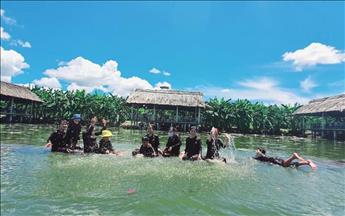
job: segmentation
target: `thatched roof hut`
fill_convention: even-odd
[[[131,105],[131,120],[134,121],[134,126],[139,122],[148,122],[146,121],[154,122],[158,124],[158,128],[162,125],[180,124],[185,130],[188,124],[199,124],[201,120],[201,109],[204,109],[206,105],[203,99],[203,94],[199,92],[193,92],[172,90],[160,87],[162,88],[159,90],[142,90],[138,89],[131,93],[127,99],[127,103]],[[137,109],[142,107],[153,111],[153,115],[140,114]],[[167,115],[164,114],[164,111],[170,111],[171,114]],[[156,113],[161,113],[161,115]]]
[[[172,106],[187,107],[192,107],[205,108],[205,103],[203,99],[203,94],[199,92],[175,91],[177,90],[146,90],[136,89],[127,99],[127,103],[131,104],[148,105]]]
[[[324,114],[332,116],[344,116],[345,118],[345,94],[317,99],[311,101],[307,104],[301,107],[294,112],[294,115],[309,115],[320,116]]]
[[[28,88],[26,87],[20,86],[13,84],[1,81],[1,92],[0,90],[1,99],[10,99],[12,98],[22,100],[35,102],[39,102],[39,103],[43,102],[39,97]]]

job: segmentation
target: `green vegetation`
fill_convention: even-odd
[[[234,101],[214,98],[209,100],[207,103],[211,108],[204,112],[203,121],[206,127],[213,126],[220,128],[225,131],[245,133],[270,134],[274,134],[278,135],[283,134],[291,134],[296,135],[302,133],[303,119],[292,114],[301,106],[297,104],[291,105],[267,105],[257,102],[253,103],[248,100],[238,100]],[[312,123],[314,124],[318,119],[313,118],[305,118],[304,124],[310,125]]]
[[[301,105],[267,105],[257,102],[251,102],[248,100],[236,100],[236,101],[214,98],[206,102],[209,108],[202,112],[202,128],[206,130],[213,126],[219,128],[223,131],[245,133],[270,134],[280,135],[281,134],[300,135],[302,132],[303,124],[307,127],[312,124],[320,124],[320,119],[313,117],[304,118],[304,123],[302,118],[291,115]],[[62,119],[68,119],[75,113],[81,113],[85,120],[89,119],[93,114],[100,118],[104,117],[110,120],[112,125],[118,125],[123,122],[130,119],[130,109],[126,104],[126,99],[121,97],[110,94],[97,93],[89,94],[82,90],[72,91],[67,91],[47,89],[36,87],[31,90],[38,95],[45,103],[34,106],[34,122],[41,123],[54,123]],[[175,111],[162,111],[162,113],[157,112],[157,118],[163,118],[167,120],[175,119]],[[152,111],[141,108],[138,112],[150,116]],[[18,104],[15,109],[25,110],[24,105]],[[6,107],[6,104],[1,104],[2,108]]]
[[[44,102],[44,103],[35,108],[37,117],[34,117],[42,122],[55,122],[61,119],[68,119],[75,113],[81,113],[84,119],[89,119],[92,115],[96,115],[100,118],[104,117],[110,120],[110,122],[117,124],[126,120],[128,116],[129,110],[125,103],[125,99],[111,94],[87,94],[84,90],[72,91],[67,91],[47,89],[36,87],[31,90],[40,97]]]

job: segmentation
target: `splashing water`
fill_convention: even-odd
[[[227,140],[227,152],[226,150],[227,154],[227,161],[231,163],[236,163],[235,157],[235,153],[236,149],[234,139],[230,134],[225,134],[225,136]]]

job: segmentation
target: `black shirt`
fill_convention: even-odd
[[[75,124],[72,120],[69,124],[66,134],[66,140],[68,145],[73,145],[74,148],[76,144],[80,138],[79,135],[80,137],[81,128],[81,124]]]
[[[107,154],[106,153],[107,150],[111,152],[111,151],[115,151],[113,149],[113,147],[111,143],[110,140],[106,141],[103,139],[101,139],[99,143],[99,153],[103,154]]]
[[[180,152],[180,149],[181,143],[180,139],[178,135],[174,134],[174,135],[168,138],[168,141],[166,145],[166,148],[172,147],[171,154],[171,155],[175,155],[178,156]]]
[[[193,138],[187,137],[186,140],[186,145],[185,152],[187,155],[187,157],[192,157],[192,156],[197,154],[201,154],[202,149],[201,144],[201,140],[199,138],[195,137]]]
[[[139,153],[144,155],[146,157],[154,157],[154,151],[153,147],[152,147],[141,145],[139,152]]]
[[[65,139],[66,133],[62,131],[58,130],[57,131],[52,133],[48,139],[47,142],[51,141],[52,145],[51,151],[54,152],[64,152],[66,148],[66,144]]]
[[[264,155],[260,156],[254,157],[255,160],[258,160],[264,162],[268,162],[279,165],[283,166],[283,159],[277,157],[273,158],[275,157],[268,157]]]
[[[154,148],[155,152],[158,152],[159,144],[160,146],[159,138],[158,136],[153,134],[153,135],[146,134],[148,135],[145,135],[149,138],[149,142],[152,146]]]
[[[84,148],[84,152],[88,152],[87,153],[91,152],[95,152],[98,147],[97,144],[96,140],[96,136],[100,135],[104,129],[105,131],[106,129],[105,125],[101,130],[100,132],[95,132],[94,127],[95,126],[89,125],[86,131],[87,132],[83,132],[83,138]]]
[[[211,141],[207,139],[206,144],[207,144],[207,148],[206,159],[211,159],[218,158],[219,156],[219,150],[221,147],[224,148],[226,147],[220,139],[216,139],[215,142],[212,138]]]

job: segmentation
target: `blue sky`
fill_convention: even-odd
[[[8,2],[1,3],[1,48],[1,80],[24,84],[32,83],[39,85],[65,89],[85,89],[89,92],[100,90],[125,96],[136,88],[156,88],[162,85],[171,85],[172,89],[202,91],[206,97],[246,98],[267,103],[304,103],[313,98],[344,93],[345,89],[344,49],[345,27],[345,2],[340,2]]]

